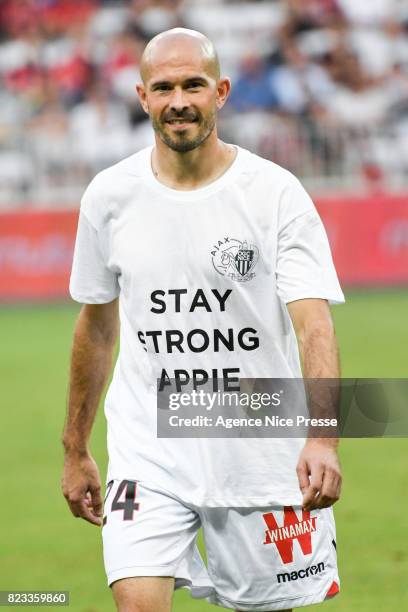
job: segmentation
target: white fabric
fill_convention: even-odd
[[[344,13],[347,20],[353,23],[369,25],[377,25],[382,24],[385,20],[394,18],[397,13],[401,0],[370,0],[370,2],[356,2],[353,0],[338,0],[339,7]]]
[[[191,372],[198,368],[222,379],[222,368],[238,368],[240,378],[301,377],[296,339],[285,303],[304,298],[321,298],[336,302],[345,301],[333,266],[326,234],[313,203],[294,176],[276,165],[240,148],[233,164],[219,179],[204,187],[193,191],[174,190],[159,183],[152,173],[149,147],[97,175],[83,197],[70,286],[72,298],[82,303],[105,303],[119,296],[121,326],[120,352],[106,400],[105,411],[108,422],[109,478],[134,479],[158,485],[199,506],[249,506],[273,503],[300,504],[301,500],[295,469],[298,455],[303,443],[302,439],[177,439],[157,438],[156,382],[164,373],[173,379],[176,368]],[[255,263],[243,277],[234,265],[235,244],[252,248]],[[207,332],[211,342],[205,351],[194,352],[187,346],[186,335],[195,328]],[[216,328],[226,335],[229,328],[233,329],[234,351],[221,344],[217,352],[211,339]],[[176,347],[170,353],[164,341],[167,330],[177,330],[183,334],[182,353]],[[203,291],[209,306],[193,308],[193,300],[198,289]],[[238,345],[237,336],[244,327],[255,330],[244,334],[244,345]],[[186,289],[178,305],[170,289]],[[166,308],[151,299],[154,291],[165,292],[160,297]],[[156,346],[147,332],[159,332]],[[223,309],[215,293],[225,297]]]
[[[125,105],[119,102],[112,102],[105,100],[100,103],[90,100],[76,106],[70,115],[69,129],[73,152],[77,159],[90,164],[94,164],[100,167],[123,155],[128,155],[130,148],[131,134],[129,130],[129,122],[128,111]]]
[[[126,490],[127,484],[116,480],[109,484],[104,509],[104,526],[102,530],[105,568],[109,586],[117,580],[139,576],[170,576],[175,578],[175,588],[188,587],[195,599],[206,598],[209,602],[234,610],[265,611],[295,608],[324,601],[334,582],[340,586],[335,545],[336,535],[332,507],[305,513],[298,508],[268,506],[261,508],[199,508],[187,506],[164,491],[153,489],[141,483],[129,483],[133,490]],[[202,527],[208,565],[204,565],[196,543],[198,530]],[[131,507],[126,517],[124,508],[126,496]]]
[[[363,91],[357,92],[351,90],[343,86],[338,86],[334,91],[327,103],[327,109],[341,122],[350,127],[359,128],[367,127],[369,129],[370,125],[384,121],[391,106],[392,101],[390,91],[385,87],[372,87]]]

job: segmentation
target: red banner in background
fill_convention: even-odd
[[[380,195],[367,198],[329,198],[316,200],[316,205],[327,230],[337,271],[343,286],[376,286],[408,284],[408,196],[390,196]],[[69,279],[78,215],[76,211],[28,212],[0,213],[0,301],[46,300],[67,298]]]
[[[408,194],[404,196],[381,195],[365,198],[330,198],[316,201],[316,205],[326,228],[331,246],[338,276],[344,286],[378,286],[408,284]]]
[[[0,301],[44,300],[66,298],[68,294],[69,277],[76,232],[77,220],[77,213],[72,211],[57,211],[53,212],[37,211],[17,212],[0,214]]]

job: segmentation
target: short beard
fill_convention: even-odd
[[[183,136],[178,140],[173,139],[162,129],[159,121],[152,119],[152,126],[156,133],[158,133],[162,141],[170,148],[174,151],[181,153],[185,153],[193,150],[201,145],[210,135],[214,129],[216,121],[216,116],[213,112],[207,119],[203,121],[203,124],[196,138],[191,140],[183,139]]]

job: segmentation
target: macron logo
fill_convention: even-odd
[[[264,513],[263,517],[267,526],[264,544],[275,544],[283,563],[285,564],[293,562],[293,541],[297,540],[304,555],[308,555],[312,553],[312,532],[316,531],[316,517],[310,517],[310,512],[306,512],[302,510],[302,519],[299,519],[292,506],[284,506],[284,518],[283,525],[279,526],[272,512]]]
[[[307,577],[315,575],[324,571],[325,569],[324,563],[321,562],[316,565],[313,565],[304,569],[297,571],[288,572],[277,574],[277,579],[278,583],[290,581],[307,578]]]

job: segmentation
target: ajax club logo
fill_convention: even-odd
[[[253,244],[245,240],[243,241],[228,237],[224,237],[223,240],[218,240],[217,244],[214,244],[211,252],[213,265],[216,271],[223,276],[226,276],[234,281],[243,282],[251,280],[255,275],[254,269],[259,258],[259,249]]]

